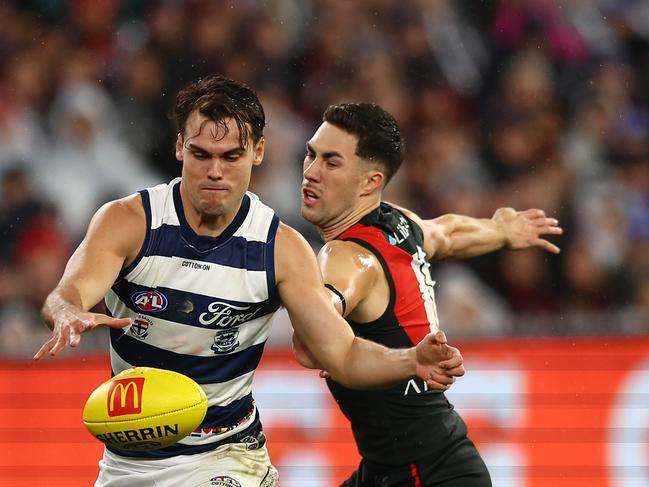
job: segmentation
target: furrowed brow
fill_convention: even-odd
[[[193,143],[189,143],[187,146],[188,149],[194,152],[209,155],[209,151],[205,150],[205,149]]]
[[[223,156],[229,156],[240,155],[246,152],[246,150],[242,147],[238,147],[227,151],[223,153]]]

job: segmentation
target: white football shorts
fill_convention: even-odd
[[[193,455],[181,455],[171,458],[154,460],[129,458],[116,455],[105,449],[103,457],[99,463],[99,475],[94,487],[267,487],[275,486],[279,476],[277,471],[271,463],[265,445],[256,449],[249,449],[245,443],[233,443],[223,445],[211,451]]]

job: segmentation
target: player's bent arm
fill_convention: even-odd
[[[46,352],[55,353],[68,344],[75,347],[78,342],[80,334],[99,325],[124,326],[130,323],[130,319],[117,319],[87,311],[100,301],[116,279],[122,267],[136,256],[143,243],[146,230],[146,219],[139,194],[104,204],[92,218],[86,236],[67,263],[63,276],[57,286],[47,297],[41,311],[44,320],[53,333],[53,338],[41,348],[34,358],[38,358]]]
[[[317,258],[323,278],[325,284],[336,289],[326,288],[330,301],[341,316],[347,316],[355,310],[357,306],[369,293],[376,282],[377,277],[376,268],[380,265],[373,254],[355,243],[334,240],[325,244],[319,253]],[[292,347],[295,358],[301,365],[307,368],[322,368],[311,352],[306,347],[294,332],[292,339]]]
[[[275,248],[277,286],[280,297],[289,314],[292,323],[301,341],[334,380],[348,387],[367,388],[386,386],[415,376],[417,372],[415,348],[393,350],[354,336],[352,330],[331,304],[325,291],[313,252],[302,236],[290,227],[282,224],[278,230]]]
[[[363,323],[376,319],[375,313],[383,314],[388,297],[389,289],[385,289],[386,295],[383,299],[377,291],[381,286],[380,280],[384,279],[384,270],[374,253],[352,241],[333,240],[324,245],[318,255],[318,262],[324,282],[335,288],[335,292],[328,288],[329,295],[337,310],[345,316]],[[460,352],[456,348],[446,345],[446,338],[442,331],[428,337],[431,344],[435,343],[448,354],[443,366],[435,369],[435,373],[430,378],[429,385],[436,388],[445,389],[452,381],[451,377],[458,377],[464,374],[463,360]],[[338,294],[342,295],[345,304],[343,305]],[[324,371],[320,376],[328,376]]]
[[[424,234],[424,249],[429,259],[439,260],[449,258],[467,258],[485,254],[506,247],[513,249],[521,249],[537,246],[549,252],[558,253],[560,248],[539,236],[546,234],[561,234],[562,230],[555,219],[546,217],[544,211],[537,209],[530,209],[520,212],[510,208],[499,208],[490,219],[476,218],[454,214],[446,214],[434,219],[425,220],[407,209],[393,205],[420,226]]]

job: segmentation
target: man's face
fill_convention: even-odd
[[[304,159],[303,172],[301,214],[309,222],[321,228],[330,227],[340,222],[354,209],[358,202],[364,177],[363,162],[359,156],[355,153],[358,141],[357,137],[324,121],[307,144],[307,152]]]
[[[206,216],[227,216],[237,211],[250,181],[252,166],[261,164],[264,152],[264,141],[262,137],[254,146],[250,138],[245,149],[240,145],[238,124],[232,119],[227,119],[228,134],[224,134],[224,129],[195,111],[188,117],[184,134],[179,134],[176,144],[176,158],[183,163],[182,174],[183,196],[188,198],[191,205],[198,214]]]

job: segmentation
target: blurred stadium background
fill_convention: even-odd
[[[106,340],[102,332],[84,335],[80,349],[36,365],[28,360],[48,336],[37,314],[42,301],[55,284],[95,209],[105,201],[178,176],[181,168],[173,155],[174,129],[165,114],[179,85],[216,70],[255,87],[267,111],[267,159],[254,173],[252,187],[288,223],[301,230],[318,249],[319,237],[298,215],[303,145],[319,123],[319,115],[329,103],[354,100],[375,101],[396,115],[407,142],[406,164],[388,188],[387,198],[430,217],[453,212],[488,218],[498,206],[538,207],[559,219],[566,233],[554,241],[564,249],[558,257],[538,251],[510,252],[436,266],[438,308],[446,334],[465,351],[468,373],[449,395],[468,421],[493,474],[495,486],[649,486],[649,189],[649,3],[645,0],[244,0],[240,1],[158,0],[3,0],[0,7],[0,485],[91,485],[101,447],[81,429],[80,412],[86,395],[107,377]],[[258,399],[269,434],[272,458],[282,469],[282,486],[332,486],[351,472],[358,459],[347,426],[315,373],[298,369],[288,354],[289,325],[279,316],[257,384]]]

